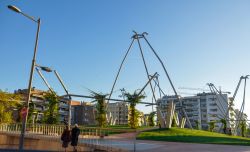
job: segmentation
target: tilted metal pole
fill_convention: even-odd
[[[145,32],[140,35],[144,38],[144,39],[148,45],[149,46],[156,57],[161,64],[166,75],[173,90],[177,99],[180,103],[182,105],[182,102],[179,98],[176,90],[172,82],[168,73],[166,69],[166,67],[165,67],[163,62],[154,49],[149,42],[145,36],[146,35],[148,34]],[[193,129],[193,128],[189,119],[187,116],[187,115],[183,107],[182,108],[182,110],[184,114],[191,129]]]
[[[41,21],[40,18],[35,22],[37,23],[37,27],[36,38],[34,52],[32,62],[29,81],[28,87],[27,98],[26,102],[27,112],[25,117],[22,122],[22,127],[20,139],[19,144],[19,151],[22,151],[23,149],[24,142],[24,138],[25,134],[27,121],[28,117],[29,109],[29,104],[31,93],[32,84],[33,76],[36,60],[36,55],[38,43],[40,29],[40,25]],[[28,16],[26,15],[25,15],[26,17]],[[33,21],[35,21],[34,19]]]
[[[243,78],[244,80],[244,88],[243,97],[243,101],[241,107],[241,108],[238,115],[237,116],[237,121],[239,119],[243,121],[245,120],[243,118],[242,120],[244,113],[245,104],[245,100],[246,86],[246,81],[247,83],[246,79],[247,80],[249,75],[248,75]],[[237,124],[236,122],[236,131],[238,128],[240,123],[241,123],[239,120]]]
[[[143,61],[144,67],[145,68],[148,80],[150,80],[150,77],[146,63],[143,52],[140,42],[140,40],[138,40],[144,36],[137,34],[137,32],[133,31],[135,34],[133,37],[135,38],[133,39],[137,39],[138,44],[141,56]],[[154,92],[153,87],[151,83],[151,81],[149,81],[150,86],[153,96],[153,98],[155,101],[156,103],[156,98]],[[152,112],[153,110],[153,105],[152,106]],[[153,100],[152,101],[153,104]]]
[[[56,76],[61,84],[65,91],[68,96],[69,99],[68,104],[69,108],[68,117],[68,126],[70,129],[71,123],[71,104],[72,98],[67,89],[62,80],[60,76],[55,69],[54,72]]]
[[[67,94],[59,97],[69,97],[67,96],[76,97],[85,98],[89,98],[93,99],[95,97],[83,95],[71,94]],[[110,101],[127,102],[131,103],[129,102],[131,101],[119,99],[114,99],[110,98]],[[140,104],[145,104],[152,105],[152,103],[144,102],[137,102]],[[106,100],[108,100],[108,98],[103,98]],[[154,102],[153,105],[156,105]]]
[[[155,79],[154,78],[157,74],[157,72],[155,72],[155,74],[149,78],[149,79],[145,85],[143,87],[138,94],[139,95],[144,91],[148,84],[151,84],[149,83],[153,80],[151,79]]]
[[[119,76],[120,72],[125,61],[130,51],[132,46],[133,46],[134,40],[133,38],[131,43],[130,43],[129,47],[126,52],[124,57],[123,58],[123,59],[120,65],[116,76],[110,92],[107,102],[106,111],[108,108],[109,101],[111,97],[115,86]]]

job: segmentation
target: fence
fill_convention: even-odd
[[[88,127],[80,126],[79,129],[80,129],[79,144],[83,146],[84,147],[88,147],[94,149],[98,149],[108,151],[135,151],[136,147],[136,130],[128,129],[106,128]],[[65,127],[64,125],[59,125],[37,124],[27,124],[25,137],[42,139],[45,141],[44,142],[40,144],[44,144],[51,140],[56,141],[60,144],[60,137]],[[16,136],[19,136],[22,126],[21,124],[0,124],[0,132],[3,133],[16,134]],[[61,147],[61,144],[56,145]]]

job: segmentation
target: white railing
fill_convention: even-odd
[[[80,126],[79,128],[80,130],[79,143],[89,147],[98,148],[102,150],[113,151],[133,151],[135,147],[136,135],[136,130],[126,129],[118,129],[106,128],[90,127],[86,127]],[[58,139],[59,140],[62,133],[65,127],[65,125],[60,125],[38,124],[27,124],[26,131],[26,135],[36,136],[43,137],[40,135],[43,135],[47,137],[51,136],[52,138],[57,137]],[[20,134],[22,126],[22,124],[15,123],[17,124],[0,124],[0,132]]]

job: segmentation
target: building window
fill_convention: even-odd
[[[217,109],[210,109],[211,112],[217,112]]]

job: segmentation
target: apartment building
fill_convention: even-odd
[[[128,124],[128,114],[129,110],[128,107],[129,107],[128,103],[122,102],[118,102],[114,103],[109,103],[108,106],[107,112],[109,116],[111,119],[111,124],[116,125],[124,125]]]
[[[180,109],[182,107],[184,108],[193,128],[197,128],[207,130],[209,129],[209,122],[213,122],[212,121],[216,122],[215,125],[215,130],[220,131],[221,126],[222,124],[218,122],[223,118],[225,118],[229,119],[229,115],[227,112],[228,109],[228,99],[227,94],[217,95],[219,94],[209,93],[200,93],[195,96],[179,97],[181,102],[179,102],[175,96],[165,96],[158,100],[159,107],[164,117],[167,115],[166,110],[169,102],[173,100],[176,105],[176,110]],[[230,125],[229,123],[228,126]]]
[[[202,129],[206,129],[206,131],[209,127],[209,122],[220,122],[221,119],[225,119],[226,117],[227,121],[229,119],[228,104],[229,102],[227,94],[221,94],[221,95],[210,93],[201,93],[196,95],[199,97],[200,97],[201,109],[201,120]],[[215,123],[215,130],[220,131],[222,123]],[[230,127],[230,124],[227,124],[228,127]]]
[[[40,122],[43,116],[43,112],[45,111],[47,106],[49,102],[45,100],[45,96],[47,92],[47,91],[36,89],[33,87],[31,91],[31,97],[30,99],[34,106],[34,109],[38,112],[36,120],[38,121],[36,122]],[[68,103],[68,99],[62,98],[60,98],[59,101],[59,119],[60,123],[65,123],[66,120],[67,122],[68,116],[68,109],[69,111]],[[20,102],[26,102],[27,98],[27,95],[28,89],[19,89],[14,91],[15,94],[20,94],[22,97],[22,101]],[[34,119],[33,122],[35,121]],[[74,103],[73,101],[72,103]]]
[[[180,100],[182,102],[179,102],[179,100],[177,100],[176,96],[163,96],[162,98],[157,101],[159,105],[160,111],[161,109],[162,115],[165,119],[166,118],[167,112],[167,108],[170,101],[172,101],[174,102],[176,107],[175,109],[178,111],[180,111],[182,106],[184,108],[186,113],[193,128],[197,128],[197,126],[200,130],[201,126],[201,125],[196,126],[198,125],[196,124],[201,124],[201,119],[200,102],[200,98],[197,96],[185,97],[183,98],[179,96],[178,97]]]
[[[77,123],[79,125],[94,125],[96,124],[95,115],[95,109],[94,105],[93,105],[89,102],[80,102],[82,103],[78,102],[81,104],[78,104],[72,105],[71,112],[72,124]]]

